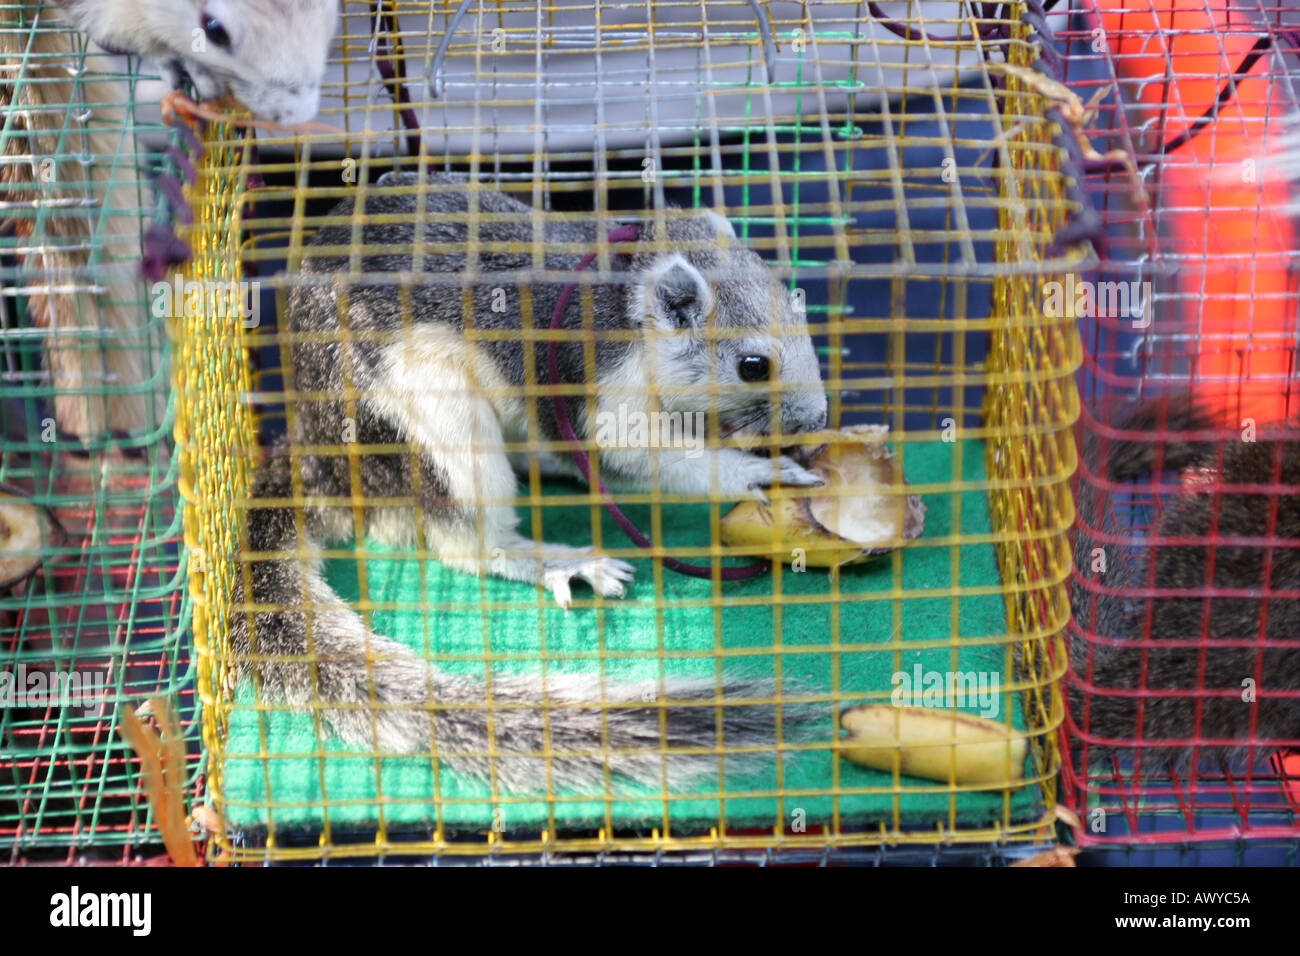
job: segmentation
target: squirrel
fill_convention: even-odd
[[[103,48],[156,61],[172,87],[188,76],[201,99],[232,93],[253,112],[283,125],[304,122],[316,114],[329,50],[339,16],[339,0],[54,0],[44,5],[0,5],[0,110],[7,118],[0,175],[0,194],[10,209],[50,206],[54,211],[10,224],[32,233],[22,265],[32,279],[25,291],[32,324],[45,330],[54,415],[59,431],[89,444],[116,433],[153,433],[165,416],[165,395],[150,380],[163,380],[134,271],[120,265],[141,260],[139,172],[132,156],[122,162],[123,136],[132,141],[128,84],[102,69],[83,71],[76,34],[46,15],[52,10]],[[74,115],[82,130],[75,151],[66,140]]]
[[[1186,396],[1149,398],[1125,410],[1116,429],[1146,435],[1169,434],[1168,440],[1110,438],[1087,432],[1080,460],[1104,473],[1105,481],[1160,480],[1160,471],[1213,477],[1179,494],[1163,496],[1150,533],[1157,538],[1201,538],[1197,545],[1151,541],[1132,553],[1110,543],[1109,535],[1132,536],[1103,504],[1107,497],[1095,485],[1103,476],[1079,483],[1069,684],[1071,718],[1092,751],[1107,754],[1140,746],[1143,760],[1187,770],[1202,756],[1240,764],[1300,738],[1300,697],[1273,695],[1300,690],[1300,597],[1269,596],[1272,592],[1300,591],[1300,438],[1203,440],[1222,430],[1215,417]],[[1246,590],[1250,596],[1212,597],[1203,593],[1210,587]],[[1278,544],[1215,544],[1222,538],[1274,539]],[[1117,696],[1113,691],[1143,687],[1157,696]],[[1139,592],[1153,588],[1182,593],[1140,598]],[[1271,491],[1230,487],[1239,485],[1282,486]],[[1098,547],[1107,558],[1102,571],[1093,558]],[[1162,648],[1163,641],[1200,642]],[[1140,681],[1145,656],[1146,681]]]
[[[101,46],[113,52],[136,55],[156,63],[171,87],[188,77],[200,99],[214,99],[230,92],[255,114],[276,123],[291,125],[309,120],[316,114],[330,46],[339,20],[339,0],[52,0],[67,20]]]
[[[0,109],[8,128],[1,145],[0,188],[6,226],[27,238],[15,251],[21,263],[19,280],[33,327],[47,329],[47,366],[53,391],[50,399],[59,433],[90,442],[116,432],[153,431],[166,415],[162,390],[145,387],[158,368],[134,270],[112,267],[141,258],[139,174],[134,161],[121,155],[129,111],[127,85],[113,75],[82,67],[75,32],[32,19],[30,6],[3,4],[0,8]],[[74,117],[82,129],[77,150],[68,145],[68,128]],[[103,337],[83,333],[86,328],[107,332]]]
[[[546,272],[571,273],[605,235],[595,221],[538,220],[532,207],[452,175],[388,174],[366,192],[361,214],[349,197],[328,214],[360,223],[323,226],[310,241],[286,303],[285,330],[294,336],[289,386],[303,398],[291,409],[289,443],[310,450],[298,453],[302,538],[292,509],[257,502],[295,497],[293,467],[283,443],[253,475],[247,525],[250,552],[312,552],[353,538],[352,498],[414,500],[425,546],[451,568],[539,584],[567,609],[575,578],[607,597],[623,596],[632,565],[582,549],[528,540],[516,530],[517,476],[504,445],[527,440],[530,416],[544,440],[560,438],[551,395],[526,397],[525,309],[531,307],[532,328],[546,328],[566,280],[518,278],[535,265],[530,251],[495,251],[542,241]],[[771,695],[770,682],[734,680],[712,681],[665,679],[662,702],[644,702],[642,688],[571,675],[493,677],[489,691],[482,680],[446,673],[387,637],[371,632],[322,579],[319,560],[278,557],[250,560],[251,603],[279,609],[246,613],[243,574],[237,574],[230,638],[237,677],[253,677],[261,695],[305,710],[320,700],[322,723],[349,745],[400,753],[437,752],[462,775],[489,779],[489,719],[495,739],[497,785],[514,792],[534,791],[547,778],[541,756],[550,740],[552,783],[559,788],[599,789],[605,774],[677,787],[717,770],[717,753],[673,753],[678,748],[709,750],[719,743],[716,708],[723,705],[722,738],[728,748],[773,745],[774,707],[731,703]],[[589,334],[557,345],[560,384],[596,386],[598,408],[647,410],[653,393],[663,409],[716,415],[720,434],[736,444],[711,443],[694,456],[682,448],[600,448],[600,475],[609,485],[647,490],[652,482],[671,495],[761,496],[766,485],[818,486],[823,481],[788,455],[764,456],[753,450],[776,426],[785,436],[825,428],[828,404],[805,318],[759,256],[740,244],[725,217],[670,209],[661,224],[648,219],[630,254],[610,253],[615,279],[592,284],[589,320],[573,295],[563,313],[562,328]],[[410,508],[364,507],[364,533],[369,539],[412,548],[419,539]],[[345,447],[345,386],[355,387],[355,447],[402,446],[398,453],[360,452],[356,487]],[[578,438],[591,436],[584,394],[564,399]],[[811,725],[812,711],[786,705],[788,734]],[[543,473],[576,473],[560,456],[542,455]],[[477,210],[478,253],[440,251],[470,247],[470,204]],[[534,344],[535,380],[545,380],[547,342]],[[442,285],[413,278],[435,273],[474,276]],[[359,242],[360,279],[348,277],[349,249]],[[413,259],[417,220],[430,249]]]

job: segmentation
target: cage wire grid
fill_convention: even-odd
[[[234,862],[436,858],[816,859],[841,850],[900,854],[999,846],[1003,857],[1051,840],[1060,715],[1050,648],[1068,620],[1070,427],[1078,409],[1073,375],[1081,357],[1074,323],[1043,316],[1036,288],[1043,278],[1083,267],[1089,253],[1053,242],[1069,216],[1083,210],[1072,190],[1062,125],[1050,118],[1052,104],[1026,75],[990,63],[1033,69],[1042,37],[1023,19],[1024,5],[1008,7],[1005,21],[976,16],[962,3],[899,5],[896,21],[927,32],[909,40],[884,30],[863,4],[767,5],[780,49],[772,82],[747,4],[716,4],[723,25],[704,20],[699,6],[477,5],[446,48],[445,85],[434,100],[424,82],[451,5],[347,3],[321,118],[342,135],[247,133],[210,125],[191,195],[195,257],[179,274],[225,292],[172,321],[180,488],[184,499],[199,695],[207,756],[206,800],[221,822],[210,835],[209,855]],[[326,218],[334,202],[349,196],[376,195],[379,172],[461,171],[472,194],[501,188],[534,208],[528,221],[605,223],[668,217],[667,202],[715,208],[791,289],[805,289],[833,425],[867,420],[891,425],[889,440],[904,470],[951,445],[927,480],[911,479],[933,512],[942,505],[953,525],[943,534],[927,534],[864,572],[880,586],[863,591],[857,571],[829,574],[816,588],[779,564],[768,587],[736,594],[733,583],[712,581],[707,590],[688,592],[658,562],[637,571],[645,591],[622,602],[575,591],[572,615],[587,615],[588,647],[493,650],[493,637],[511,614],[561,646],[564,624],[542,590],[482,583],[432,592],[436,567],[418,545],[399,564],[415,564],[422,592],[365,597],[371,568],[352,544],[321,553],[361,579],[350,607],[370,619],[421,613],[421,657],[485,676],[501,669],[556,668],[561,655],[594,665],[609,680],[629,661],[648,661],[660,674],[678,660],[704,665],[711,681],[727,663],[765,653],[777,676],[818,655],[826,660],[825,683],[810,696],[829,708],[889,699],[888,685],[852,685],[849,663],[873,655],[898,671],[920,651],[957,665],[959,645],[986,648],[1033,748],[1018,805],[1010,789],[995,794],[979,823],[960,819],[959,802],[973,787],[918,783],[897,772],[865,778],[834,759],[829,717],[821,740],[784,743],[765,786],[703,793],[711,810],[682,821],[677,811],[702,794],[653,793],[651,811],[630,822],[618,810],[627,794],[608,781],[588,816],[568,817],[575,796],[551,790],[529,797],[501,792],[391,793],[381,770],[389,758],[361,753],[366,776],[378,773],[380,794],[322,796],[343,755],[324,738],[284,747],[277,723],[285,708],[233,688],[232,616],[262,609],[231,604],[239,577],[264,555],[251,551],[245,523],[257,507],[291,503],[297,523],[310,502],[296,485],[292,496],[272,503],[248,502],[249,477],[303,404],[324,397],[295,389],[291,379],[296,332],[234,320],[251,267],[279,324],[312,233],[327,222],[350,227],[348,283],[393,283],[393,275],[365,274],[359,216]],[[531,533],[589,521],[591,539],[604,554],[641,560],[585,487],[544,482],[539,454],[565,450],[533,423],[509,448],[532,460],[516,502]],[[530,257],[532,264],[496,278],[525,285],[575,278],[571,269],[546,267],[547,255],[597,253],[575,294],[590,347],[594,289],[618,281],[612,245],[601,237],[573,246],[475,238],[489,215],[468,216],[471,258],[508,250]],[[722,567],[716,493],[696,498],[695,535],[666,547],[673,555]],[[689,500],[657,490],[615,495],[657,543]],[[627,607],[649,611],[649,644],[632,653],[610,645]],[[997,608],[998,625],[959,643],[961,601],[985,599]],[[760,609],[771,640],[736,647],[727,615]],[[918,601],[946,604],[933,634],[912,641],[898,637]],[[947,582],[906,582],[904,557],[931,550]],[[467,280],[459,273],[420,272],[418,282],[467,303]],[[480,648],[435,651],[428,630],[456,623]],[[547,329],[549,316],[522,305],[524,334],[532,342],[573,340]],[[826,761],[827,778],[813,787],[792,785],[793,768],[810,754]],[[871,609],[889,637],[864,641],[840,627]],[[698,611],[700,644],[684,651],[674,643],[675,618]],[[539,364],[513,392],[527,397],[556,393]],[[279,769],[298,759],[308,789],[273,791]],[[817,637],[784,632],[808,607],[826,615]],[[291,458],[332,453],[354,464],[362,450],[346,445],[291,448]],[[353,472],[352,492],[337,502],[364,528],[363,498]],[[990,577],[970,584],[963,569],[989,554]],[[925,820],[909,819],[908,800],[938,798]],[[337,397],[351,410],[368,396],[352,381]],[[526,68],[487,57],[492,37]],[[847,802],[875,798],[878,810],[856,819]],[[528,825],[493,826],[540,802]],[[801,804],[823,801],[805,827],[794,825]],[[587,58],[583,88],[563,57]],[[592,404],[598,397],[589,384],[568,390]],[[935,162],[910,162],[908,151],[930,150]],[[666,70],[670,93],[658,93],[656,70]],[[408,313],[412,284],[396,281]],[[944,443],[942,432],[960,428],[961,442]],[[743,800],[771,809],[746,816]]]
[[[1118,149],[1133,165],[1099,162],[1087,169],[1084,184],[1105,224],[1105,250],[1096,275],[1099,282],[1135,283],[1144,289],[1135,314],[1079,318],[1084,350],[1079,437],[1116,437],[1123,410],[1134,398],[1181,392],[1224,411],[1224,424],[1257,420],[1262,434],[1284,419],[1294,419],[1296,277],[1296,238],[1289,230],[1294,188],[1272,156],[1297,114],[1295,34],[1300,20],[1292,4],[1266,2],[1174,4],[1145,0],[1120,5],[1099,0],[1082,5],[1069,29],[1058,32],[1063,78],[1098,114],[1089,135],[1099,154]],[[1174,769],[1144,757],[1141,778],[1134,771],[1136,737],[1103,762],[1086,756],[1100,736],[1074,707],[1063,728],[1063,802],[1083,816],[1075,840],[1129,861],[1187,859],[1241,862],[1272,851],[1294,864],[1298,821],[1295,772],[1268,759],[1289,743],[1253,747],[1250,766],[1207,759],[1195,767]],[[1145,544],[1178,498],[1173,489],[1106,482],[1102,446],[1082,455],[1077,494],[1095,496],[1097,515],[1075,532],[1106,548],[1169,547]],[[1298,490],[1282,480],[1252,490],[1262,514]],[[1086,614],[1072,625],[1077,639],[1101,646]],[[1281,527],[1267,532],[1280,549],[1296,547]],[[1257,653],[1287,644],[1276,635],[1260,636]],[[1081,692],[1088,706],[1108,698],[1108,687]],[[1295,594],[1274,583],[1271,602],[1294,601]],[[1158,427],[1144,440],[1165,447],[1171,433]],[[1224,684],[1205,674],[1196,686],[1219,691]],[[1068,682],[1087,680],[1072,669]],[[1205,590],[1193,596],[1208,606]]]
[[[134,89],[141,76],[117,59],[86,49],[82,38],[35,2],[0,6],[0,91],[5,105],[0,135],[0,278],[3,358],[0,392],[4,434],[0,471],[6,501],[33,505],[58,524],[41,523],[40,553],[7,553],[37,566],[33,574],[0,589],[0,672],[11,678],[0,714],[0,855],[12,862],[138,860],[160,853],[149,807],[138,789],[138,763],[115,729],[121,703],[160,694],[174,699],[188,736],[187,788],[196,793],[200,764],[198,724],[192,712],[193,676],[186,638],[189,610],[183,585],[182,532],[167,383],[168,346],[161,317],[153,315],[139,271],[139,236],[160,213],[151,182],[158,160],[139,145],[145,137],[163,138],[163,128],[134,112]],[[85,707],[23,694],[33,674],[82,684]]]

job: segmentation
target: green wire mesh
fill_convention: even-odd
[[[158,839],[138,786],[138,764],[115,729],[120,706],[156,695],[172,697],[188,729],[192,786],[200,765],[186,636],[189,616],[172,430],[165,317],[152,310],[140,269],[140,236],[160,211],[152,184],[167,131],[136,113],[135,93],[142,76],[118,58],[86,50],[83,38],[55,19],[47,4],[29,3],[0,6],[0,92],[5,104],[0,140],[0,414],[3,425],[0,477],[8,501],[45,508],[58,524],[43,527],[40,553],[24,552],[34,573],[0,590],[0,674],[11,680],[9,699],[0,705],[0,860],[128,859],[156,855]],[[66,707],[67,698],[38,691],[49,680],[72,680],[89,696]]]

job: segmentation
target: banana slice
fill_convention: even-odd
[[[1028,748],[1027,739],[1008,725],[954,710],[881,704],[849,708],[841,713],[840,724],[848,735],[840,740],[840,754],[853,763],[891,773],[897,760],[899,773],[945,783],[966,784],[1009,784],[1022,780]]]
[[[906,484],[886,443],[888,426],[866,425],[850,427],[827,435],[828,442],[815,452],[807,468],[827,480],[826,487],[805,498],[778,498],[768,505],[755,501],[743,501],[723,517],[720,528],[722,543],[790,563],[802,557],[808,567],[834,567],[862,562],[895,549],[919,536],[923,532],[925,508],[919,496],[901,493]]]
[[[0,588],[10,587],[23,581],[42,566],[45,548],[61,546],[65,538],[63,530],[51,512],[32,503],[29,499],[7,489],[0,488]]]

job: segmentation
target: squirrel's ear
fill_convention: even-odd
[[[650,272],[647,284],[647,309],[653,322],[666,331],[686,330],[699,326],[705,314],[708,290],[703,276],[680,255],[673,255],[666,258]]]
[[[728,237],[732,239],[736,239],[736,234],[733,226],[728,219],[720,215],[710,208],[703,209],[705,219],[710,223],[717,237]]]

